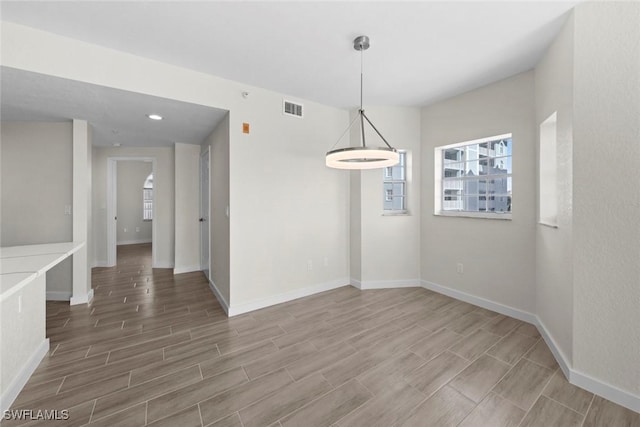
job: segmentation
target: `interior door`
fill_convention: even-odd
[[[200,163],[200,255],[200,266],[206,277],[209,278],[210,270],[209,241],[210,232],[209,223],[210,202],[209,169],[209,150],[207,150],[201,154]]]

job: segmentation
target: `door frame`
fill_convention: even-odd
[[[152,194],[152,268],[156,268],[157,263],[156,256],[156,248],[155,241],[157,234],[156,205],[156,193],[155,189],[156,175],[156,157],[140,156],[111,156],[107,158],[107,214],[106,218],[107,244],[107,267],[115,266],[117,262],[117,220],[115,220],[117,213],[117,161],[140,161],[152,163],[152,173],[154,176],[154,190]]]
[[[206,194],[208,194],[207,200],[208,205],[204,211],[207,213],[207,241],[208,245],[207,252],[208,274],[204,273],[208,280],[211,280],[212,270],[211,238],[211,204],[211,152],[209,147],[206,147],[200,154],[200,162],[199,166],[200,170],[200,175],[199,179],[200,183],[200,193],[199,197],[200,201],[199,208],[200,206],[200,215],[202,215],[203,209],[203,202],[202,198],[203,190],[203,180],[202,161],[206,156],[208,174]],[[203,247],[203,224],[201,221],[200,226],[200,254],[202,254]],[[201,271],[205,271],[202,264],[202,255],[200,257],[200,267]]]

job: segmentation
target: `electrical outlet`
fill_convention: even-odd
[[[65,205],[65,215],[72,215],[72,206],[70,205]]]
[[[124,232],[126,233],[127,232],[127,228],[124,228]]]
[[[462,263],[457,263],[456,269],[458,274],[463,274],[464,272],[464,267]]]
[[[313,263],[312,260],[308,260],[307,263],[307,265],[308,271],[312,271],[313,267]]]

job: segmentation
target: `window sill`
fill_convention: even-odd
[[[384,216],[411,216],[410,212],[405,210],[406,211],[383,211],[381,215]]]
[[[559,228],[557,224],[552,223],[548,222],[540,221],[538,223],[539,225],[555,229],[557,229]]]
[[[512,213],[491,213],[473,212],[451,211],[441,211],[439,212],[434,212],[434,216],[460,217],[473,218],[487,219],[496,220],[512,220]]]

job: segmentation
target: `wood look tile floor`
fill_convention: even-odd
[[[199,272],[173,276],[171,270],[151,269],[151,245],[119,246],[117,267],[93,269],[94,300],[90,305],[74,306],[60,302],[47,302],[47,333],[52,345],[50,350],[11,409],[69,409],[69,420],[48,424],[70,426],[231,426],[246,427],[337,426],[528,426],[557,427],[573,426],[640,427],[640,415],[569,384],[534,326],[421,288],[361,291],[348,286],[228,319]],[[3,421],[2,426],[21,425],[19,421]]]

